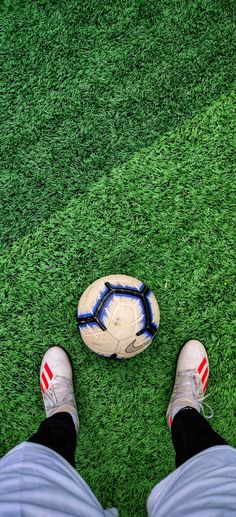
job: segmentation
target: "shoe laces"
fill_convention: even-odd
[[[202,412],[203,416],[207,419],[212,418],[213,414],[213,410],[205,401],[211,394],[204,395],[200,378],[197,373],[195,369],[186,369],[178,372],[177,377],[175,383],[172,401],[172,403],[178,399],[183,397],[183,387],[189,388],[189,393],[186,393],[187,389],[184,394],[184,396],[189,395],[198,404],[199,408]],[[205,409],[206,407],[209,411],[209,414],[206,414]]]
[[[62,375],[55,375],[54,379],[49,388],[44,390],[45,400],[45,405],[47,410],[52,408],[61,406],[65,402],[69,403],[74,401],[73,385],[71,380],[66,377]]]

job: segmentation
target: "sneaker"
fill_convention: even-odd
[[[201,342],[197,340],[189,340],[183,347],[180,353],[177,364],[175,383],[173,391],[166,414],[167,423],[170,429],[171,428],[174,417],[181,409],[189,407],[194,408],[200,413],[201,409],[206,418],[211,418],[213,413],[212,410],[210,415],[206,417],[202,403],[205,398],[205,392],[208,384],[209,372],[209,364],[206,350]]]
[[[64,349],[58,346],[53,346],[47,350],[42,360],[40,371],[40,386],[43,397],[46,415],[48,418],[58,412],[67,412],[71,414],[75,425],[76,432],[78,433],[79,427],[79,422],[76,404],[73,387],[73,379],[72,366],[69,357]]]

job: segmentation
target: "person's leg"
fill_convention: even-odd
[[[42,394],[47,418],[41,423],[38,430],[28,441],[34,443],[40,444],[50,448],[58,453],[62,456],[75,468],[75,460],[76,438],[79,428],[79,422],[76,404],[73,387],[73,379],[72,364],[66,351],[62,347],[54,346],[47,350],[42,360],[40,371],[40,385]]]
[[[52,416],[44,420],[40,425],[38,430],[32,437],[28,439],[29,442],[36,443],[43,445],[50,448],[61,455],[63,457],[75,468],[76,433],[75,427],[72,416],[67,412],[59,412],[61,413],[56,413]]]
[[[217,433],[213,430],[208,422],[195,408],[187,407],[179,411],[175,416],[171,427],[172,439],[176,454],[176,468],[192,457],[205,449],[219,445],[228,445],[226,441]]]
[[[203,409],[203,403],[208,382],[209,372],[209,365],[207,353],[202,343],[197,340],[189,340],[183,347],[180,353],[177,364],[175,383],[173,391],[167,411],[167,423],[172,433],[172,439],[176,453],[176,465],[177,467],[192,457],[205,449],[218,445],[227,445],[227,443],[222,437],[212,430],[211,426],[200,414],[201,409]]]

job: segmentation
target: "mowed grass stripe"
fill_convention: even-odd
[[[152,144],[162,134],[182,124],[230,88],[234,77],[235,43],[233,38],[235,5],[233,1],[216,3],[212,0],[200,0],[188,2],[166,0],[158,3],[154,0],[144,2],[139,0],[132,3],[102,0],[84,3],[73,0],[58,4],[46,0],[41,3],[16,0],[12,3],[5,2],[2,9],[4,66],[2,75],[3,95],[1,101],[2,125],[1,138],[1,179],[2,191],[0,211],[0,240],[2,249],[7,249],[17,240],[64,207],[71,198],[87,191],[89,185],[114,167],[126,162],[140,148]]]
[[[118,506],[123,517],[145,515],[146,498],[154,484],[174,468],[174,454],[165,420],[165,413],[174,381],[176,359],[183,342],[191,337],[198,337],[207,346],[210,362],[209,403],[214,411],[213,427],[236,446],[234,406],[235,380],[235,258],[234,253],[235,205],[235,184],[233,180],[233,162],[235,138],[235,119],[233,109],[235,95],[232,91],[229,96],[223,96],[203,113],[181,128],[162,137],[153,147],[137,152],[128,163],[112,170],[60,212],[12,247],[10,251],[0,262],[3,273],[0,373],[1,399],[1,454],[33,433],[44,416],[38,378],[40,363],[45,350],[54,343],[61,344],[71,353],[75,370],[75,388],[81,423],[77,455],[77,468],[89,483],[104,506]],[[78,299],[88,284],[100,276],[119,272],[132,275],[144,281],[156,294],[161,308],[161,326],[156,340],[146,352],[127,362],[109,362],[90,352],[82,343],[76,329],[75,312]]]

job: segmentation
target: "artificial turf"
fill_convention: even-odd
[[[184,123],[185,119],[193,116],[229,89],[235,77],[234,1],[197,0],[193,1],[171,0],[136,0],[130,1],[92,0],[43,1],[16,0],[12,2],[5,0],[3,4],[3,37],[2,54],[4,58],[2,77],[3,90],[1,114],[3,122],[2,131],[2,175],[3,189],[0,210],[0,243],[5,248],[63,207],[72,197],[86,191],[90,184],[117,165],[123,163],[142,147],[152,144],[161,134]]]
[[[144,516],[147,497],[153,485],[174,469],[174,453],[164,416],[173,385],[177,355],[184,341],[191,337],[200,338],[206,346],[210,362],[209,403],[214,410],[213,427],[236,447],[235,396],[236,391],[235,344],[235,185],[234,172],[235,130],[232,33],[232,2],[163,2],[156,7],[156,2],[102,3],[57,2],[16,3],[5,2],[6,61],[5,66],[5,132],[2,136],[3,162],[3,217],[1,269],[2,278],[1,305],[0,409],[2,417],[0,447],[1,455],[34,433],[44,416],[38,378],[42,356],[53,343],[61,344],[71,354],[75,372],[75,389],[81,424],[76,455],[77,468],[105,507],[117,506],[122,517]],[[75,313],[78,297],[93,280],[109,273],[125,273],[143,280],[154,292],[160,304],[161,326],[154,343],[136,358],[123,362],[109,361],[98,357],[84,347],[76,328]]]

